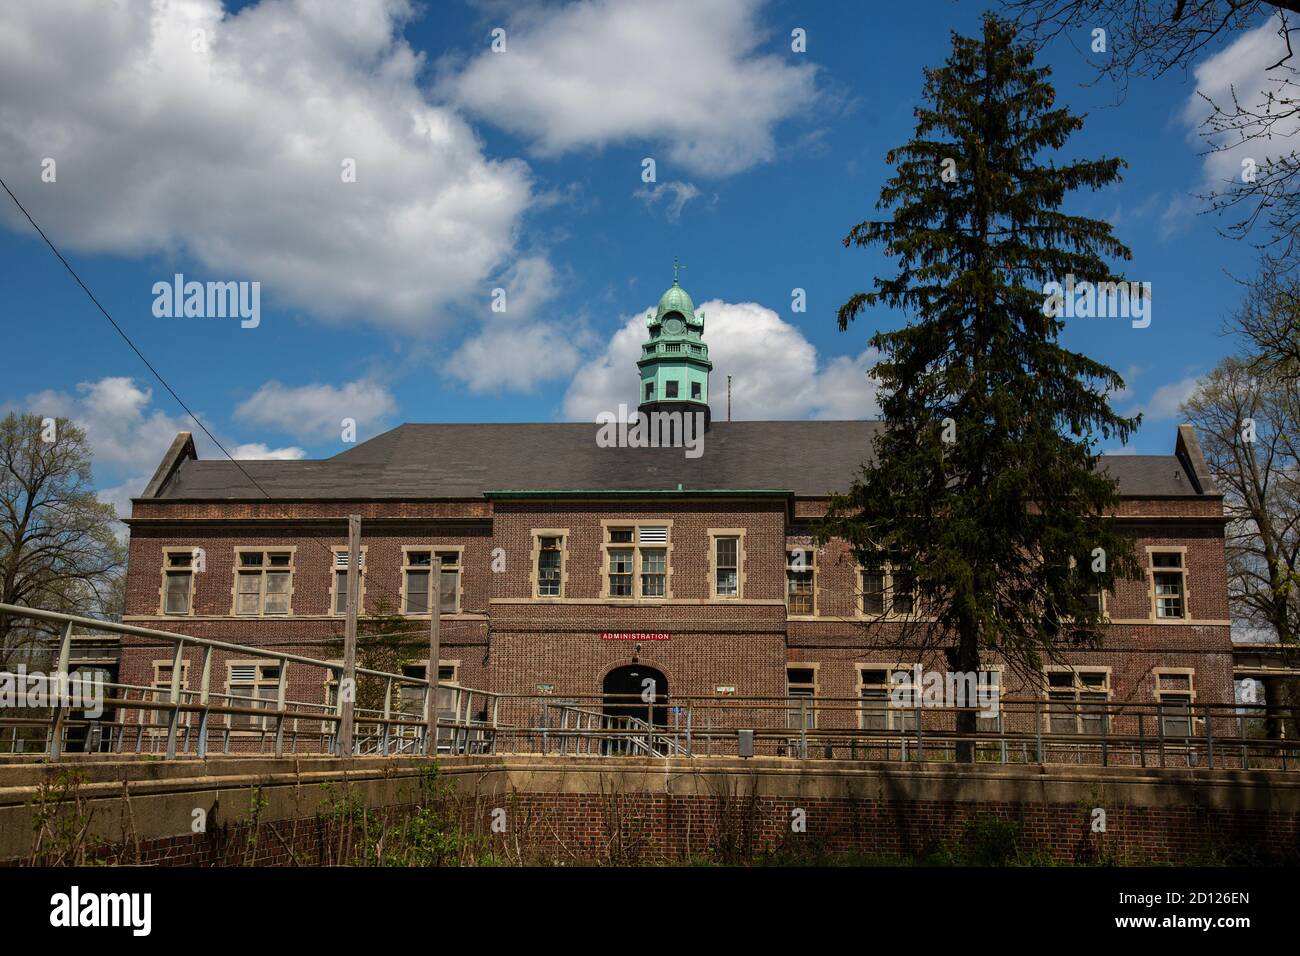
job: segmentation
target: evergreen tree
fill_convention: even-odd
[[[896,639],[924,651],[943,648],[951,669],[975,673],[992,650],[1023,676],[1034,675],[1063,648],[1100,644],[1098,593],[1139,572],[1132,542],[1109,516],[1119,504],[1117,484],[1099,466],[1098,438],[1127,440],[1141,420],[1114,414],[1107,395],[1124,384],[1115,371],[1057,343],[1064,323],[1045,302],[1044,286],[1072,274],[1076,283],[1118,281],[1102,257],[1131,257],[1106,223],[1062,212],[1063,199],[1074,189],[1103,187],[1119,179],[1123,160],[1112,158],[1054,163],[1038,154],[1059,149],[1083,121],[1055,104],[1055,91],[1012,25],[990,13],[977,40],[953,35],[952,53],[941,68],[927,70],[914,139],[887,155],[896,172],[883,188],[877,209],[893,211],[890,219],[861,222],[845,238],[845,246],[881,243],[898,265],[895,275],[875,278],[874,291],[855,294],[838,311],[841,331],[867,306],[886,305],[907,313],[906,327],[873,335],[885,425],[875,442],[875,455],[846,495],[835,498],[821,536],[846,538],[865,568],[884,562],[907,569],[915,588],[915,616]],[[957,730],[975,730],[975,714],[960,715]],[[971,760],[973,747],[963,745],[958,756]]]

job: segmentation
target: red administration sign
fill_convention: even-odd
[[[606,641],[671,641],[671,634],[664,632],[602,632],[599,640]]]

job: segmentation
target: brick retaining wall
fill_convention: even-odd
[[[443,807],[473,836],[504,859],[534,863],[664,863],[695,859],[739,863],[767,853],[807,859],[852,853],[872,857],[913,856],[967,840],[972,821],[1000,820],[1015,823],[1020,848],[1065,862],[1166,863],[1217,860],[1300,863],[1300,774],[1258,771],[1137,770],[1130,768],[1024,767],[963,768],[937,764],[852,764],[848,762],[713,758],[657,761],[502,756],[444,759],[438,776],[449,788]],[[87,761],[79,794],[94,816],[105,859],[163,865],[314,865],[338,861],[339,830],[328,809],[346,790],[370,809],[369,826],[408,816],[418,798],[424,763],[418,760],[285,760],[224,758],[201,762]],[[59,769],[28,764],[0,766],[0,858],[18,862],[30,855],[32,796],[41,780],[52,780]],[[209,813],[206,833],[189,832],[195,806]],[[505,833],[492,832],[493,812],[504,810]],[[1093,832],[1094,810],[1105,810],[1105,832]],[[254,785],[262,808],[252,814]],[[790,825],[797,818],[807,822],[803,831]]]

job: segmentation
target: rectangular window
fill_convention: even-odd
[[[1156,618],[1161,619],[1176,619],[1185,617],[1184,599],[1185,591],[1185,571],[1182,552],[1170,551],[1151,552],[1152,572]]]
[[[655,525],[607,527],[605,544],[607,568],[607,596],[621,598],[667,598],[668,558],[668,527]]]
[[[645,400],[648,401],[653,400],[654,396],[654,382],[647,382],[645,385]]]
[[[808,667],[789,667],[787,671],[787,686],[788,706],[787,725],[788,729],[813,729],[816,725],[816,710],[812,703],[816,696],[816,678],[815,669]]]
[[[694,400],[701,400],[702,396],[702,386],[700,382],[691,382],[691,398]]]
[[[814,578],[814,570],[812,566],[812,550],[804,548],[787,549],[787,596],[788,614],[810,616],[815,613]]]
[[[891,613],[904,616],[913,614],[915,608],[915,599],[914,595],[915,581],[914,574],[909,570],[892,569],[890,576],[890,603]]]
[[[916,690],[913,671],[905,666],[893,667],[862,667],[859,672],[861,705],[860,714],[861,729],[882,731],[889,730],[916,731]]]
[[[1157,699],[1160,704],[1161,718],[1163,722],[1163,732],[1166,737],[1190,737],[1193,732],[1192,704],[1193,696],[1192,674],[1184,672],[1156,672]]]
[[[433,556],[437,556],[441,562],[441,577],[439,591],[439,614],[455,614],[459,607],[460,555],[459,551],[439,551],[419,549],[405,549],[404,554],[403,579],[404,613],[415,615],[429,614],[430,610],[430,584]]]
[[[153,661],[154,676],[150,685],[153,689],[151,700],[156,703],[169,702],[174,667],[171,659]],[[149,727],[148,734],[153,735],[163,733],[169,716],[166,711],[147,710],[136,712],[136,720]],[[186,692],[188,685],[188,661],[182,661],[179,685],[181,702],[189,702]],[[182,726],[191,726],[191,712],[181,712],[180,721]]]
[[[862,615],[875,617],[887,615],[909,616],[915,611],[914,576],[911,572],[898,569],[881,556],[869,566],[860,570],[859,575]]]
[[[1047,695],[1049,703],[1048,729],[1051,734],[1074,734],[1101,735],[1107,728],[1106,703],[1109,699],[1109,686],[1108,675],[1106,671],[1069,670],[1047,672]]]
[[[292,551],[239,551],[237,555],[236,586],[236,614],[246,616],[280,616],[289,614],[292,576]]]
[[[272,663],[262,664],[229,664],[228,693],[230,697],[229,706],[259,709],[274,709],[278,699],[278,686],[280,675],[280,665]],[[273,728],[274,718],[247,714],[230,715],[231,730],[255,731]]]
[[[675,380],[670,380],[665,383],[665,398],[674,398],[678,397],[679,383]]]
[[[402,684],[399,695],[399,705],[402,713],[409,717],[421,718],[423,714],[425,689],[419,685],[409,684]],[[443,718],[448,719],[454,717],[455,693],[451,688],[438,687],[437,708]],[[427,663],[403,665],[402,674],[409,678],[424,680],[427,672]],[[456,684],[457,668],[454,664],[439,664],[439,683]]]
[[[347,570],[350,553],[348,548],[333,548],[333,581],[331,607],[332,613],[336,615],[345,615],[347,611]],[[365,551],[363,547],[361,555],[361,580],[358,586],[358,613],[361,613],[364,603],[365,567]]]
[[[194,565],[192,551],[171,551],[165,553],[164,582],[164,604],[163,609],[165,614],[187,615],[191,613]]]
[[[563,545],[563,538],[556,536],[545,536],[539,538],[537,577],[538,596],[557,597],[561,596]]]
[[[977,717],[977,730],[984,731],[997,731],[1002,729],[1000,717],[1001,697],[1001,672],[997,670],[979,672],[980,685],[987,696],[982,700],[978,700],[969,705],[984,707],[986,701],[990,704],[989,708],[990,713],[986,714],[982,708]]]
[[[642,548],[640,552],[642,569],[641,578],[641,597],[665,597],[665,589],[667,565],[667,554],[665,549],[659,548]]]
[[[634,551],[631,549],[619,548],[609,550],[609,595],[615,597],[632,597]]]
[[[736,597],[739,593],[739,536],[719,536],[714,538],[715,560],[715,594],[719,597]]]
[[[861,585],[863,613],[869,616],[878,616],[885,614],[886,600],[886,575],[883,568],[871,568],[861,571]]]

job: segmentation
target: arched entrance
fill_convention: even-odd
[[[629,717],[666,727],[668,723],[668,683],[665,675],[656,668],[640,663],[616,667],[607,673],[603,682],[603,713],[608,717]]]

